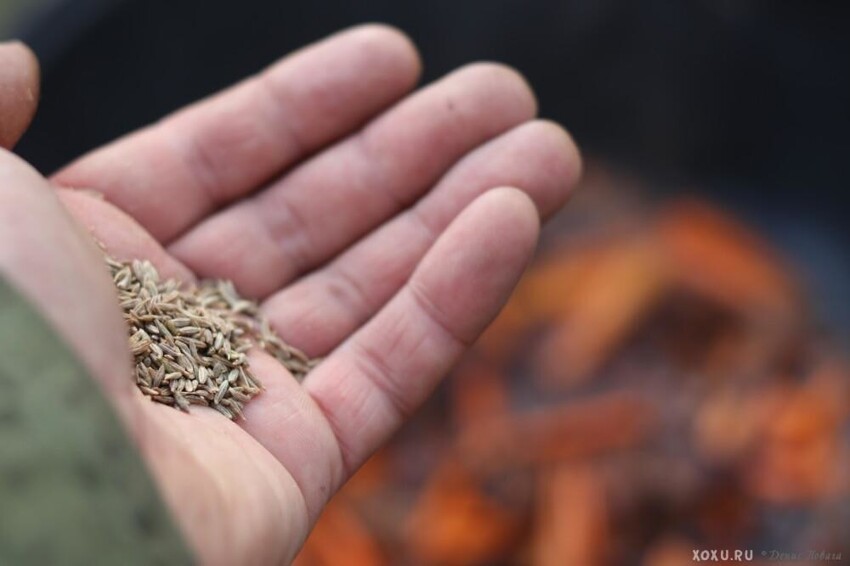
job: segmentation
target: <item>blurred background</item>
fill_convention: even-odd
[[[0,36],[24,38],[42,59],[44,79],[40,112],[17,151],[46,174],[89,149],[255,72],[287,52],[343,27],[368,21],[390,22],[409,33],[422,51],[427,82],[473,59],[501,60],[518,68],[538,90],[542,115],[565,124],[583,148],[588,173],[571,205],[546,230],[540,254],[507,309],[433,400],[334,500],[299,560],[301,564],[542,564],[671,566],[692,563],[692,549],[755,549],[755,560],[770,563],[770,551],[842,553],[850,561],[849,445],[850,237],[845,191],[850,184],[850,37],[846,2],[723,0],[662,1],[564,0],[289,2],[266,0],[0,0]]]

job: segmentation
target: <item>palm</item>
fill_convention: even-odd
[[[139,398],[133,410],[141,446],[181,524],[206,561],[278,563],[292,557],[328,498],[421,401],[501,306],[533,250],[539,217],[524,195],[514,190],[487,191],[495,186],[517,186],[530,196],[542,216],[559,208],[578,173],[578,158],[568,137],[555,125],[534,121],[534,98],[523,81],[507,69],[487,64],[466,68],[399,102],[415,82],[419,66],[411,46],[395,32],[373,26],[345,33],[288,58],[259,77],[81,159],[53,178],[60,187],[91,188],[107,196],[103,201],[85,191],[60,190],[63,203],[116,257],[149,257],[165,274],[182,278],[213,277],[232,279],[243,294],[260,300],[264,312],[284,339],[325,361],[300,385],[274,359],[255,351],[250,361],[267,390],[246,408],[246,420],[233,424],[212,411],[193,409],[190,416]]]

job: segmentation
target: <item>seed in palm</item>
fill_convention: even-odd
[[[231,282],[218,280],[204,281],[197,285],[183,285],[172,279],[162,281],[151,262],[140,260],[125,262],[106,257],[128,328],[129,344],[135,363],[135,382],[139,389],[154,401],[187,411],[190,405],[209,406],[230,419],[241,416],[245,404],[262,391],[262,385],[251,370],[246,353],[250,348],[257,346],[274,356],[300,381],[318,362],[283,341],[260,314],[256,303],[241,298]]]

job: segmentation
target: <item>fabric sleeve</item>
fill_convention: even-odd
[[[40,314],[6,282],[0,279],[0,565],[179,565],[194,562],[139,454],[98,386]]]

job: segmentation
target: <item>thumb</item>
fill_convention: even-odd
[[[28,127],[37,107],[39,87],[39,68],[37,59],[30,49],[18,42],[0,43],[0,147],[8,149],[15,145]]]

